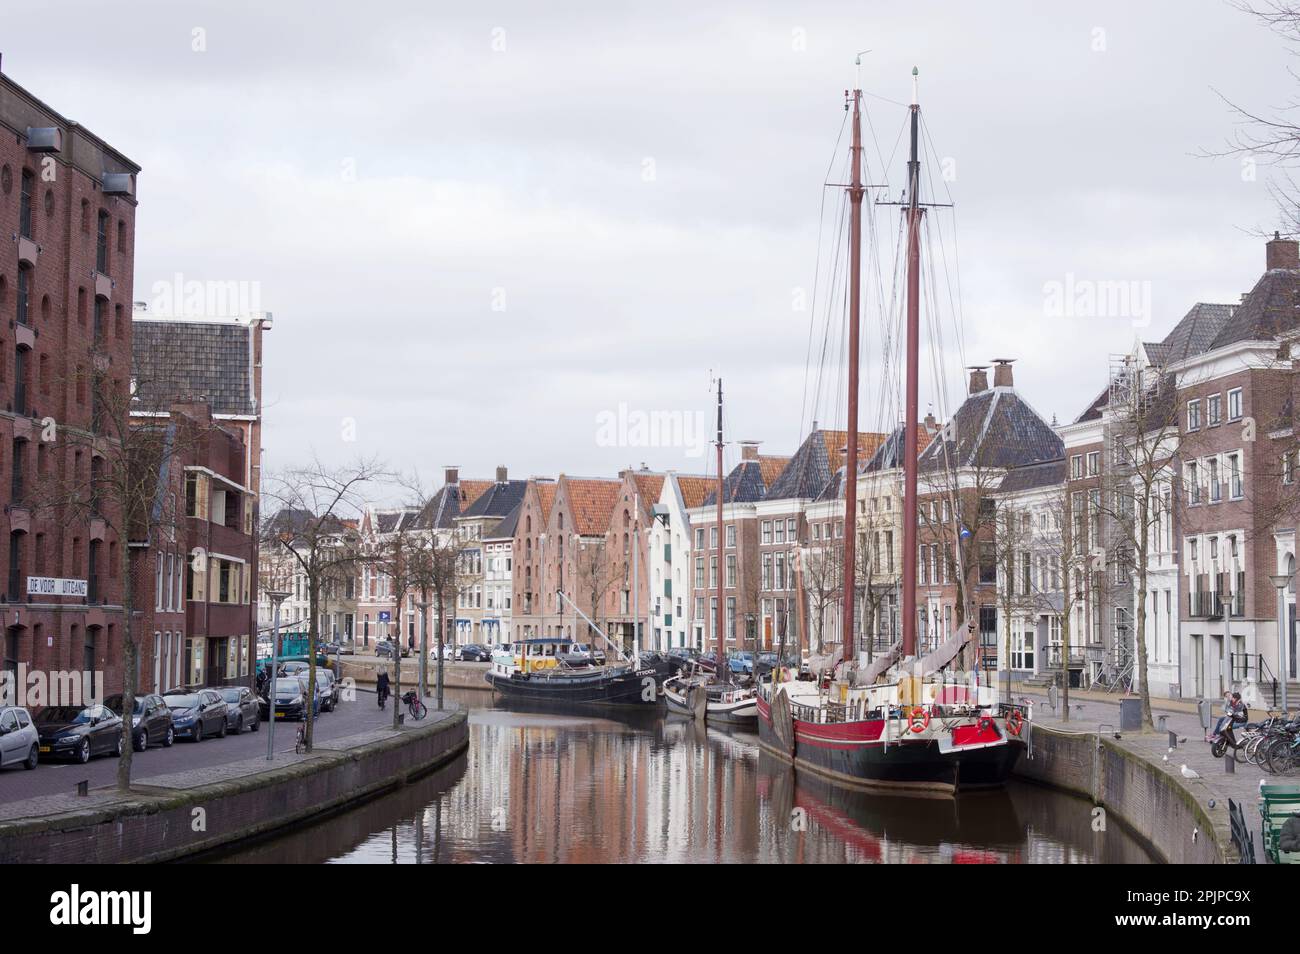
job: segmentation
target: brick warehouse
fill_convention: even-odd
[[[111,518],[61,519],[57,513],[34,512],[30,499],[37,484],[55,479],[69,483],[86,481],[111,447],[108,441],[81,440],[90,453],[62,439],[70,431],[89,439],[104,387],[125,396],[131,369],[131,313],[137,165],[82,126],[67,119],[0,74],[0,211],[6,243],[0,254],[0,482],[6,545],[0,548],[6,582],[1,605],[4,667],[13,673],[20,662],[42,670],[96,670],[110,687],[120,683],[122,592],[119,541]],[[33,595],[48,588],[37,580],[54,581],[54,588],[76,595]]]

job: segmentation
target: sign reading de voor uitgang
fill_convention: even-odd
[[[71,597],[87,597],[87,580],[38,577],[28,576],[27,581],[27,595],[42,596]]]

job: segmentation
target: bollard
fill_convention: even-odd
[[[1168,731],[1169,744],[1169,748],[1171,751],[1177,747],[1178,741],[1177,734],[1173,731]]]
[[[1225,766],[1225,772],[1228,774],[1235,774],[1235,768],[1236,762],[1234,754],[1229,753],[1224,756]]]
[[[1167,715],[1159,715],[1157,722],[1157,729],[1160,731],[1167,731]]]
[[[88,796],[88,780],[82,780],[77,783],[77,796]]]

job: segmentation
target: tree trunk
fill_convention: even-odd
[[[1146,606],[1148,582],[1148,538],[1146,517],[1149,511],[1149,500],[1150,492],[1148,488],[1141,501],[1139,511],[1141,518],[1138,527],[1138,598],[1136,610],[1136,645],[1135,650],[1138,656],[1138,692],[1141,700],[1142,724],[1144,730],[1154,730],[1154,723],[1151,710],[1148,676],[1146,641]]]
[[[132,559],[130,546],[123,539],[120,543],[123,586],[122,604],[124,616],[123,625],[123,660],[124,666],[122,686],[123,701],[122,718],[122,755],[118,762],[116,784],[118,792],[129,793],[134,749],[134,705],[137,686],[138,653],[134,638],[133,613]],[[111,646],[106,649],[111,653]]]
[[[312,750],[313,741],[316,682],[316,663],[317,655],[319,591],[320,583],[318,570],[308,575],[309,593],[308,649],[309,661],[308,693],[304,701],[304,717],[306,721],[305,734],[305,746],[307,753]]]
[[[395,617],[396,637],[392,643],[394,663],[393,693],[392,697],[394,706],[392,716],[392,726],[395,731],[399,728],[400,721],[401,677],[401,668],[402,650],[405,643],[401,625],[402,617],[402,608],[405,601],[405,588],[399,588],[395,594],[396,598],[393,612]]]
[[[437,708],[440,712],[443,708],[444,694],[444,675],[443,652],[445,625],[445,614],[446,596],[440,586],[438,593],[438,601],[439,611],[437,641],[436,698]]]

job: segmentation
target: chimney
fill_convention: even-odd
[[[969,369],[971,373],[969,383],[968,393],[972,395],[988,390],[986,370],[986,366],[971,366]]]
[[[757,460],[759,455],[758,453],[759,441],[740,441],[741,446],[742,460]]]
[[[458,465],[448,465],[444,467],[444,483],[448,485],[453,485],[458,484]]]
[[[1273,239],[1266,243],[1266,266],[1267,270],[1282,269],[1293,270],[1300,269],[1300,243],[1290,239],[1284,240],[1280,238],[1279,233],[1275,231]]]
[[[1011,366],[1013,359],[993,359],[995,364],[994,373],[994,386],[1010,388],[1013,387],[1013,376]]]
[[[937,428],[937,421],[932,412],[926,414],[924,421],[924,424],[927,431],[933,430]]]
[[[496,471],[496,483],[507,483],[507,466],[497,466]]]

